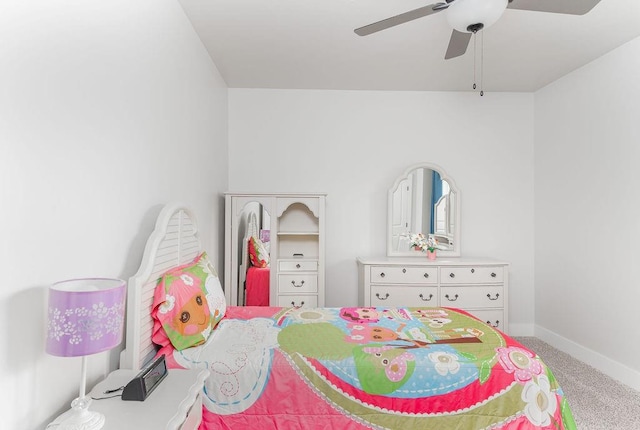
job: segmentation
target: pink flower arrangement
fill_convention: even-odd
[[[410,233],[409,235],[410,245],[416,249],[419,249],[425,252],[428,251],[433,252],[437,249],[438,245],[437,240],[431,236],[426,236],[422,233]]]

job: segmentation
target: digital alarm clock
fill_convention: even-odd
[[[167,368],[164,355],[162,355],[147,366],[134,378],[124,387],[121,398],[124,400],[129,400],[144,401],[168,374]]]

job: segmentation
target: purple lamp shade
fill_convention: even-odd
[[[84,356],[97,353],[111,349],[121,343],[123,333],[126,283],[119,279],[94,278],[61,281],[54,284],[49,288],[48,323],[48,330],[46,350],[51,355],[67,357]]]

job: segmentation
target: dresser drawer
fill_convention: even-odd
[[[301,295],[283,295],[278,297],[278,307],[296,307],[317,308],[317,295],[307,295],[309,296]]]
[[[506,331],[506,328],[504,326],[504,313],[502,309],[496,309],[492,310],[477,310],[467,311],[489,325],[502,331]]]
[[[441,296],[440,305],[461,308],[503,308],[504,304],[504,294],[502,286],[462,286],[458,287],[443,287],[440,291]]]
[[[503,267],[440,267],[440,274],[441,284],[475,284],[502,283],[504,280],[504,271]]]
[[[370,277],[372,283],[399,284],[437,284],[438,280],[438,271],[437,267],[414,267],[392,266],[374,266],[370,268]]]
[[[291,293],[295,294],[302,293],[315,293],[318,291],[317,278],[318,280],[317,274],[302,273],[298,274],[278,274],[278,292],[283,293]]]
[[[438,290],[437,286],[430,287],[426,286],[412,286],[380,285],[378,286],[371,286],[371,306],[400,307],[425,307],[423,306],[433,307],[438,306]]]
[[[318,264],[317,260],[280,260],[278,263],[278,269],[280,272],[287,271],[297,272],[308,271],[318,271]]]

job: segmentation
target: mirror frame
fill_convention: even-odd
[[[451,191],[455,192],[455,204],[456,210],[454,215],[455,231],[453,245],[453,249],[449,250],[437,250],[438,256],[447,257],[459,257],[461,248],[460,246],[461,242],[460,237],[461,236],[460,209],[460,191],[451,177],[440,167],[434,164],[428,163],[418,163],[407,168],[401,176],[397,178],[391,187],[388,191],[387,238],[387,257],[416,257],[421,256],[426,259],[425,254],[421,251],[409,250],[405,252],[393,250],[392,243],[392,238],[393,196],[401,181],[408,179],[410,173],[415,170],[421,168],[427,168],[438,172],[442,180],[446,181],[449,185]]]

